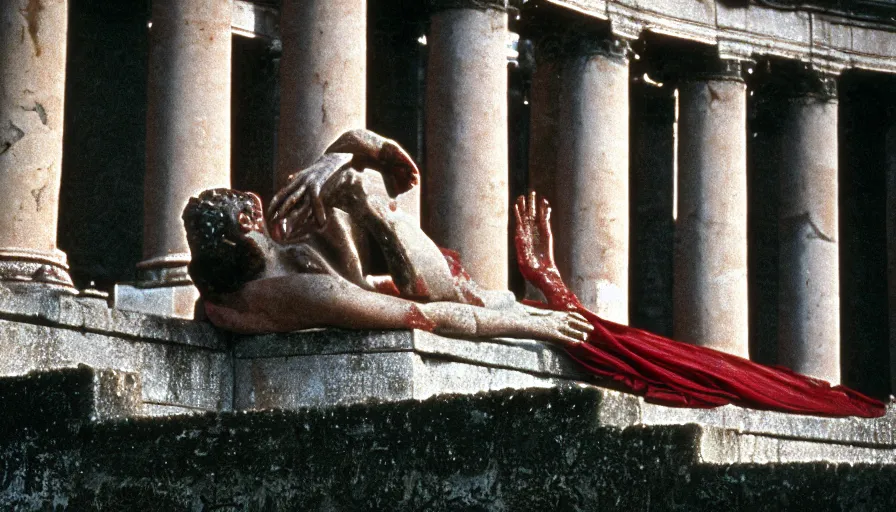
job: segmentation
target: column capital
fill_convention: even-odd
[[[522,0],[426,0],[426,6],[429,12],[433,13],[445,10],[454,9],[496,10],[504,12],[509,11],[516,11],[522,5]]]
[[[629,40],[611,33],[609,27],[597,26],[593,24],[575,23],[558,23],[543,22],[533,23],[527,26],[528,37],[535,41],[535,49],[536,61],[543,61],[547,60],[559,62],[572,58],[586,57],[595,55],[599,55],[627,62],[631,54],[631,45]]]
[[[743,82],[743,66],[747,61],[721,58],[717,55],[707,52],[693,52],[670,60],[660,65],[660,74],[664,79],[680,83],[715,81],[730,81]]]
[[[776,59],[764,61],[758,66],[756,76],[751,82],[755,81],[757,90],[764,96],[790,99],[811,98],[823,101],[836,101],[838,97],[837,76],[814,68],[809,64],[793,60]]]

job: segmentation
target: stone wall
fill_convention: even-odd
[[[896,507],[896,475],[892,466],[812,464],[701,464],[694,452],[702,431],[698,426],[615,428],[601,425],[593,412],[600,407],[601,394],[592,389],[571,388],[435,398],[428,400],[319,409],[210,414],[182,417],[92,421],[85,417],[97,403],[90,392],[98,376],[84,367],[38,380],[0,381],[0,395],[5,413],[0,420],[0,449],[4,470],[0,475],[0,507],[21,510],[61,509],[82,510],[364,510],[783,510],[890,510]]]

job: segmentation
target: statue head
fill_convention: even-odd
[[[255,231],[266,236],[265,225],[261,201],[255,194],[220,188],[207,190],[190,199],[182,214],[192,258],[188,268],[190,275],[201,294],[207,297],[234,292],[262,273],[265,267],[265,253],[251,235]]]

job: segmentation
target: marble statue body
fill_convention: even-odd
[[[222,328],[243,333],[284,332],[316,327],[333,327],[367,329],[423,329],[446,335],[477,338],[492,337],[529,338],[569,345],[584,342],[593,328],[579,313],[544,310],[517,304],[499,306],[464,273],[456,254],[441,250],[397,207],[393,197],[417,185],[419,173],[411,158],[394,142],[362,129],[345,133],[312,166],[291,176],[288,184],[274,196],[269,209],[269,222],[265,219],[260,199],[253,194],[223,189],[208,190],[191,200],[183,214],[193,257],[189,270],[205,301],[209,321]],[[371,254],[380,254],[386,273],[378,275],[369,271],[377,265]]]

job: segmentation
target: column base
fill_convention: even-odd
[[[0,250],[0,281],[31,282],[66,288],[75,288],[69,274],[66,255],[61,250],[44,251],[16,248],[5,248]]]
[[[113,291],[112,303],[114,308],[162,316],[189,319],[201,318],[203,314],[197,314],[197,302],[200,297],[198,290],[193,285],[187,269],[190,259],[190,254],[175,254],[145,260],[137,264],[137,281],[129,284],[116,284]]]
[[[186,268],[191,260],[190,254],[180,253],[147,259],[136,264],[137,274],[137,286],[143,288],[150,288],[192,285],[192,281]]]

